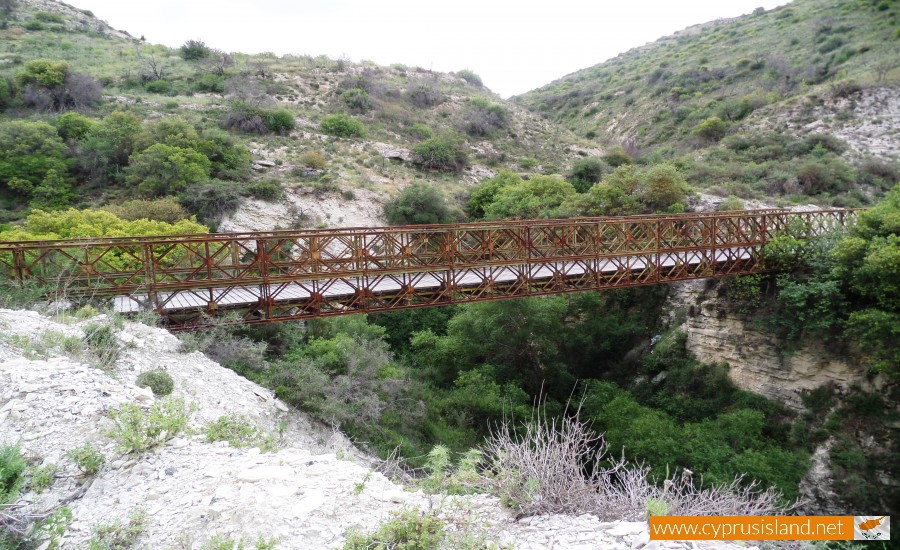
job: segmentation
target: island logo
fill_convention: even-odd
[[[883,541],[890,540],[890,516],[854,516],[854,540],[878,540]]]

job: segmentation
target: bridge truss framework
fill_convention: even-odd
[[[58,289],[57,295],[73,298],[108,298],[119,312],[157,311],[171,329],[188,329],[205,324],[225,311],[238,311],[245,323],[275,322],[329,316],[652,284],[691,279],[748,274],[764,270],[763,247],[774,237],[785,232],[802,239],[840,229],[855,221],[857,210],[844,209],[798,212],[767,210],[673,215],[486,222],[461,224],[164,236],[158,237],[81,239],[57,241],[0,242],[0,277]]]

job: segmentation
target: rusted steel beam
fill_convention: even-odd
[[[121,311],[152,309],[165,314],[173,327],[187,328],[196,325],[202,317],[230,309],[245,310],[245,322],[263,322],[456,303],[734,275],[759,271],[762,247],[777,233],[789,229],[807,237],[845,226],[856,218],[857,210],[826,210],[806,212],[764,210],[718,213],[487,222],[459,224],[115,238],[0,243],[0,275],[10,280],[60,286],[71,296],[113,297]]]

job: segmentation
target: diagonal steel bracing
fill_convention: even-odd
[[[764,244],[784,230],[805,238],[839,229],[855,221],[857,210],[841,209],[804,212],[772,210],[674,215],[489,222],[443,225],[84,239],[57,241],[0,242],[0,276],[21,283],[30,281],[56,289],[70,297],[108,297],[118,312],[129,313],[150,310],[159,312],[172,329],[193,328],[226,311],[239,311],[246,323],[273,322],[327,316],[640,285],[754,273],[765,269],[762,258]]]

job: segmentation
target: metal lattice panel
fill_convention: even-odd
[[[449,225],[170,236],[154,238],[112,238],[30,242],[0,242],[0,276],[22,283],[28,281],[54,288],[69,296],[111,297],[116,310],[127,313],[150,309],[161,313],[172,328],[191,328],[224,311],[240,311],[245,322],[256,323],[316,317],[649,284],[698,278],[738,275],[764,270],[763,253],[766,242],[784,233],[800,240],[845,227],[856,219],[856,210],[829,210],[805,212],[759,211],[609,218],[509,221]]]

